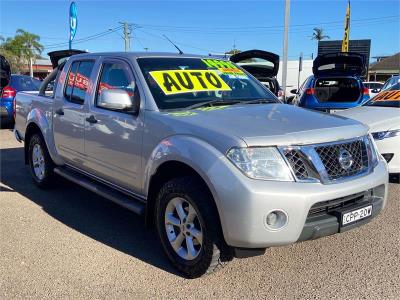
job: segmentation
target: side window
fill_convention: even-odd
[[[102,69],[100,79],[97,87],[96,96],[96,106],[104,108],[100,102],[100,97],[103,90],[110,89],[115,89],[122,90],[126,91],[131,98],[132,99],[135,91],[134,90],[135,85],[129,68],[126,64],[122,63],[104,63]]]
[[[64,95],[67,100],[70,101],[73,89],[75,79],[78,66],[79,66],[79,62],[76,61],[75,63],[74,61],[70,68],[67,78],[66,89],[65,87]]]
[[[94,66],[94,61],[75,61],[72,65],[69,72],[67,81],[67,85],[65,91],[65,96],[67,100],[73,103],[79,104],[83,104],[88,86],[91,73]]]

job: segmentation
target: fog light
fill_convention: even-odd
[[[269,212],[265,218],[265,224],[268,229],[277,230],[278,230],[284,227],[287,223],[288,219],[287,215],[284,211],[280,210],[275,210],[270,212]]]
[[[278,218],[278,217],[277,213],[273,212],[271,212],[271,213],[267,215],[266,222],[268,226],[274,226]]]

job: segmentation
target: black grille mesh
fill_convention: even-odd
[[[340,178],[355,175],[365,170],[368,166],[368,158],[367,151],[365,143],[361,140],[350,142],[316,147],[315,149],[324,165],[330,180],[334,180]],[[346,170],[341,165],[339,162],[340,151],[343,149],[348,151],[351,155],[353,159],[353,163],[351,167]]]
[[[291,166],[294,172],[296,177],[301,180],[307,179],[309,176],[305,163],[304,163],[298,150],[288,150],[285,152],[285,156],[287,160]]]

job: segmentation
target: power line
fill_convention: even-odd
[[[228,27],[220,26],[210,27],[188,26],[184,26],[162,25],[156,25],[139,23],[138,25],[145,27],[148,29],[152,28],[155,29],[162,29],[169,28],[173,29],[196,30],[235,30],[248,29],[246,30],[261,29],[270,29],[279,28],[283,29],[285,27],[281,25],[265,26],[248,26]],[[296,24],[290,25],[290,28],[295,27],[313,26],[333,24],[342,24],[343,20],[337,21],[322,22],[314,23]],[[371,18],[353,19],[351,23],[358,22],[378,20],[384,20],[392,18],[396,18],[399,19],[400,15],[393,15],[391,16],[386,16]]]

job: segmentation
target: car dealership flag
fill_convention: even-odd
[[[69,13],[70,31],[69,45],[69,49],[71,49],[71,45],[74,38],[76,34],[77,28],[77,10],[75,2],[72,2],[70,6]]]
[[[350,24],[350,2],[349,0],[346,12],[345,20],[344,37],[342,43],[342,47],[341,51],[344,52],[348,52],[349,50],[349,42]]]

